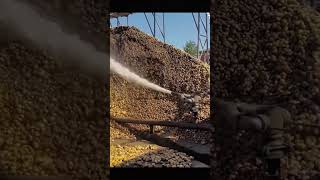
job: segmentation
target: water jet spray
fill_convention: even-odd
[[[156,91],[168,94],[170,94],[173,92],[157,85],[139,76],[131,71],[127,68],[122,65],[118,62],[116,62],[111,56],[110,58],[110,70],[115,73],[116,73],[122,77],[123,78],[129,81],[150,89],[156,90]]]

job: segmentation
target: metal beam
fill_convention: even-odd
[[[168,120],[163,121],[155,120],[141,120],[125,118],[119,118],[111,117],[111,119],[112,119],[119,123],[124,123],[139,124],[143,124],[153,126],[161,126],[174,127],[186,129],[192,129],[208,131],[212,131],[213,129],[211,125],[207,124],[198,124],[181,122],[167,121]]]
[[[150,30],[153,35],[153,32],[148,18],[145,12],[144,15]]]
[[[208,50],[209,48],[209,38],[208,33],[209,35],[208,28],[208,16],[209,15],[205,14],[205,24],[204,21],[202,18],[201,13],[198,13],[198,17],[196,21],[196,19],[194,13],[192,13],[193,20],[195,24],[197,32],[197,58],[202,58],[200,57],[204,54],[204,50]],[[203,28],[205,33],[204,35],[201,33],[202,29]],[[204,43],[201,38],[201,37],[205,38],[204,41]],[[200,45],[201,47],[202,53],[200,53]],[[202,26],[200,24],[201,22]]]
[[[194,13],[192,13],[192,15],[194,22],[196,26],[196,29],[198,29],[198,27],[195,17],[194,18]]]
[[[145,18],[148,24],[150,30],[153,36],[153,34],[154,34],[152,29],[148,18],[145,12],[144,14]]]
[[[166,42],[165,35],[165,24],[164,15],[165,17],[164,13],[162,13],[163,25],[163,34],[164,42]]]
[[[162,30],[158,22],[156,13],[154,13],[156,12],[152,13],[153,19],[153,28],[152,26],[147,15],[146,14],[145,12],[144,15],[148,25],[151,32],[152,36],[156,38],[156,34],[157,26],[159,30],[162,37],[165,43],[165,27],[164,14],[163,12],[162,22],[163,20],[162,24],[163,26]]]
[[[127,17],[132,13],[110,13],[110,18],[113,19],[111,18],[116,18],[126,16]]]
[[[154,25],[153,23],[154,27],[152,28],[154,28],[153,31],[154,32],[153,36],[156,37],[156,13],[155,12],[153,13],[154,21],[153,20]]]
[[[207,38],[206,36],[207,45],[206,43],[207,47],[207,51],[209,48],[209,40],[208,36],[209,38],[208,33],[209,33],[208,30],[208,16],[206,13],[205,17],[206,15],[206,27],[205,28],[206,30],[206,34]]]
[[[158,27],[161,34],[165,42],[165,40],[164,36],[165,36],[160,27],[157,21],[156,20],[157,27]]]
[[[119,17],[115,18],[117,19],[117,26],[121,25],[120,24]]]
[[[197,33],[198,33],[197,40],[197,58],[199,58],[199,49],[200,35],[200,13],[198,13],[198,20]]]

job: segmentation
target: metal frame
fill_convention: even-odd
[[[117,21],[117,26],[120,26],[121,25],[120,18],[121,17],[126,17],[126,25],[129,26],[129,15],[132,13],[111,13],[110,16],[111,19],[115,18]],[[110,22],[110,27],[112,27],[112,25]]]
[[[209,26],[210,28],[208,14],[209,13],[192,13],[193,21],[194,21],[197,32],[196,40],[197,46],[197,57],[195,58],[200,58],[205,51],[209,50]],[[159,31],[164,43],[166,42],[165,21],[165,14],[161,12],[162,17],[160,21],[156,15],[161,13],[151,12],[151,19],[148,17],[146,13],[144,13],[144,16],[149,28],[152,35],[152,36],[156,38],[157,34],[158,29]],[[131,13],[112,13],[111,18],[116,18],[117,20],[117,26],[121,25],[121,23],[119,19],[119,17],[127,17],[127,26],[129,25],[128,18],[130,14]],[[159,21],[162,23],[162,27],[159,23]],[[194,14],[197,14],[197,18],[196,15]],[[202,16],[205,15],[205,17]],[[202,51],[202,53],[199,52]]]
[[[154,38],[155,36],[156,38],[156,30],[157,30],[156,26],[157,26],[160,32],[164,42],[166,42],[165,33],[165,17],[163,12],[162,15],[162,29],[160,26],[158,22],[157,15],[158,14],[154,12],[152,13],[153,21],[153,28],[152,28],[148,17],[146,13],[144,13],[145,18],[148,24],[150,30]]]
[[[117,26],[120,26],[121,24],[119,17],[116,18],[117,22]],[[126,16],[126,25],[129,26],[129,16]]]
[[[209,33],[208,16],[206,12],[205,14],[205,18],[204,20],[202,16],[201,17],[201,13],[197,13],[197,19],[196,21],[195,13],[192,13],[192,15],[197,31],[197,58],[201,57],[201,56],[204,52],[204,50],[208,50],[209,48]],[[201,44],[202,53],[200,56],[199,52],[200,54],[200,46]],[[204,43],[201,37],[205,38],[204,41]],[[205,34],[202,34],[202,32],[203,30]],[[201,22],[202,26],[200,24]],[[205,19],[205,23],[204,22]]]
[[[137,124],[141,124],[148,125],[150,128],[150,134],[153,134],[154,132],[154,126],[160,126],[173,127],[185,129],[193,129],[207,131],[213,132],[213,127],[209,124],[198,124],[181,122],[167,121],[148,120],[143,120],[124,118],[118,118],[112,117],[110,118],[114,120],[118,123],[124,123]]]

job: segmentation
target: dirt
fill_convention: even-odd
[[[320,124],[319,114],[320,110],[319,92],[320,82],[319,68],[320,64],[319,54],[320,36],[320,15],[316,11],[301,5],[296,0],[249,1],[222,1],[218,0],[212,10],[213,20],[212,29],[214,34],[211,46],[213,75],[211,79],[213,88],[217,97],[247,102],[266,104],[280,104],[291,112],[293,122]],[[286,178],[297,179],[308,179],[320,173],[319,166],[320,157],[316,155],[320,150],[315,142],[319,142],[318,136],[310,136],[306,134],[286,134],[286,142],[294,146],[295,150],[289,157],[288,164],[284,168],[288,171]],[[238,150],[233,152],[239,157],[243,152]],[[258,167],[253,161],[252,166]],[[227,166],[232,166],[231,161]],[[259,178],[256,176],[251,179]],[[241,178],[240,174],[237,178]]]

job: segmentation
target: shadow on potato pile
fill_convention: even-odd
[[[72,70],[56,59],[52,58],[55,54],[47,54],[39,49],[43,47],[31,47],[28,42],[18,41],[16,37],[7,37],[0,39],[1,43],[0,52],[0,168],[0,175],[61,176],[69,176],[75,179],[85,178],[90,179],[107,179],[107,164],[106,147],[108,134],[105,119],[105,109],[106,105],[105,98],[107,93],[105,81],[92,77],[87,74]],[[104,32],[104,26],[94,26],[96,22],[103,18],[98,9],[103,7],[98,3],[92,4],[88,1],[78,1],[73,7],[71,1],[67,3],[58,0],[45,2],[35,1],[27,1],[39,8],[45,16],[51,15],[53,19],[59,21],[64,16],[63,12],[68,12],[72,21],[65,21],[64,27],[74,33],[76,29],[71,30],[70,26],[79,27],[69,23],[83,22],[81,29],[101,30],[99,32]],[[53,7],[51,3],[57,3]]]
[[[20,43],[15,43],[11,42],[7,47],[0,49],[0,83],[0,104],[1,108],[0,135],[0,162],[3,174],[16,175],[69,175],[77,177],[99,177],[105,175],[105,169],[101,168],[105,161],[105,147],[103,143],[107,137],[105,134],[104,112],[102,110],[105,105],[103,97],[106,92],[104,84],[83,74],[75,73],[56,64],[54,60],[40,52],[29,47],[25,47]]]
[[[294,0],[251,1],[217,0],[212,11],[213,22],[212,26],[213,32],[212,49],[211,54],[214,60],[212,62],[213,72],[211,81],[217,97],[224,99],[232,99],[232,101],[263,104],[278,104],[289,111],[291,115],[291,122],[320,125],[320,94],[319,90],[320,84],[320,59],[319,55],[320,35],[320,14],[309,7],[302,6],[298,1]],[[304,126],[286,126],[289,130],[284,133],[286,143],[293,147],[293,151],[287,153],[282,167],[284,179],[310,179],[319,177],[320,171],[320,163],[319,128],[311,128]],[[212,156],[212,174],[218,173],[222,175],[224,179],[261,179],[265,172],[261,168],[261,160],[258,156],[255,148],[258,140],[258,135],[247,132],[240,137],[229,137],[229,142],[224,143],[230,151],[219,152],[218,142],[213,146],[211,154],[226,157],[221,169],[214,168],[217,163],[217,157]],[[246,148],[246,144],[254,137],[252,144]],[[247,169],[245,174],[241,169]],[[299,128],[298,132],[292,130]],[[215,133],[215,138],[219,139]]]
[[[176,151],[172,149],[162,147],[152,144],[148,145],[144,144],[135,144],[134,146],[118,145],[111,145],[111,157],[113,167],[124,167],[134,168],[145,167],[150,168],[154,167],[156,168],[169,167],[173,168],[175,167],[182,168],[186,168],[191,167],[193,157],[181,152]]]

